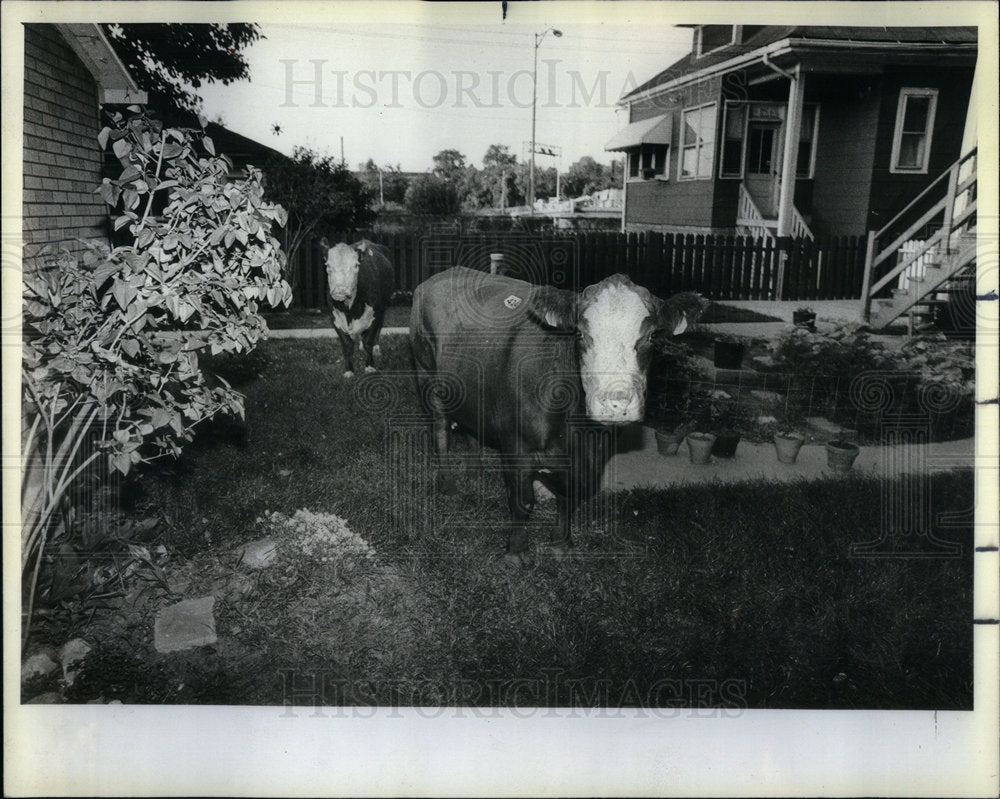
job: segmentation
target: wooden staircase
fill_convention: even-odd
[[[913,332],[913,317],[915,312],[944,301],[935,298],[936,294],[950,292],[949,284],[974,268],[976,256],[976,150],[972,150],[949,168],[882,229],[869,233],[862,293],[863,317],[873,329],[884,328],[904,314],[910,314],[910,332]],[[922,233],[935,228],[931,235],[918,239]]]

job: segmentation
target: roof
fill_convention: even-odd
[[[233,131],[215,122],[209,122],[205,128],[205,132],[212,140],[217,152],[226,154],[233,162],[234,166],[241,167],[250,164],[257,167],[262,167],[269,163],[286,162],[290,160],[287,156],[275,149]]]
[[[975,26],[955,27],[874,27],[848,26],[766,26],[741,43],[728,45],[697,58],[691,52],[621,98],[624,102],[657,87],[671,84],[686,76],[715,67],[724,70],[723,64],[740,56],[746,56],[783,40],[800,40],[830,43],[842,43],[848,51],[852,44],[884,43],[888,45],[909,44],[916,46],[967,45],[977,43],[977,30]]]
[[[93,77],[99,89],[99,99],[100,103],[127,104],[143,104],[147,102],[147,93],[139,88],[130,74],[115,52],[97,24],[76,24],[56,23],[56,28]]]

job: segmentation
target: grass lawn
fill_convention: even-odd
[[[245,382],[249,431],[245,441],[206,433],[177,462],[149,472],[127,499],[130,518],[161,517],[155,541],[167,547],[160,578],[122,583],[123,596],[103,604],[66,603],[38,623],[38,635],[55,643],[80,634],[94,647],[68,698],[175,703],[301,704],[324,703],[703,707],[972,709],[972,474],[955,472],[934,477],[930,484],[936,536],[961,544],[961,555],[942,559],[850,557],[850,545],[879,539],[880,481],[855,477],[794,484],[697,485],[666,491],[637,490],[606,497],[598,522],[575,531],[578,557],[559,561],[539,552],[521,569],[503,563],[505,500],[491,453],[460,482],[460,494],[442,498],[427,491],[426,449],[405,337],[389,337],[382,344],[387,372],[344,382],[335,341],[269,341],[262,349],[263,373]],[[282,538],[282,529],[263,518],[268,511],[290,517],[301,509],[338,515],[374,549],[374,558],[317,557],[281,538],[278,564],[255,573],[237,565],[237,546],[266,534]],[[216,594],[217,645],[160,655],[151,646],[155,610],[180,598]],[[539,527],[555,520],[552,506],[539,506]],[[419,443],[413,451],[398,443],[411,430]]]

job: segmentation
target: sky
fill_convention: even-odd
[[[426,171],[439,151],[452,148],[466,155],[466,162],[480,166],[489,144],[505,144],[524,162],[531,133],[534,35],[548,30],[538,45],[536,142],[562,149],[559,158],[536,155],[536,165],[564,169],[586,154],[608,164],[615,154],[604,152],[604,145],[626,121],[625,111],[617,108],[618,98],[682,57],[690,49],[691,31],[666,22],[637,25],[634,20],[609,14],[584,18],[548,5],[546,16],[520,14],[521,3],[512,3],[506,22],[501,19],[499,2],[462,14],[449,13],[448,5],[402,6],[389,22],[363,17],[342,21],[329,18],[292,18],[286,23],[262,22],[263,39],[244,51],[252,74],[249,82],[209,85],[200,90],[207,116],[242,134],[289,154],[297,144],[339,157],[342,137],[344,157],[352,168],[372,157],[379,165],[398,165],[405,171]]]

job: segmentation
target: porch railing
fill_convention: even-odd
[[[959,236],[974,227],[977,204],[977,150],[973,149],[957,161],[930,184],[909,204],[882,228],[869,232],[862,291],[862,317],[870,320],[872,301],[880,291],[897,286],[899,277],[916,265],[923,266],[930,262],[937,262],[957,248]],[[935,226],[935,231],[929,235],[923,235]]]
[[[777,220],[766,218],[759,209],[745,185],[741,183],[739,189],[739,195],[737,215],[737,234],[752,237],[765,236],[774,239],[777,232]],[[814,234],[798,210],[793,205],[792,212],[792,225],[790,233],[792,238],[814,240]]]

